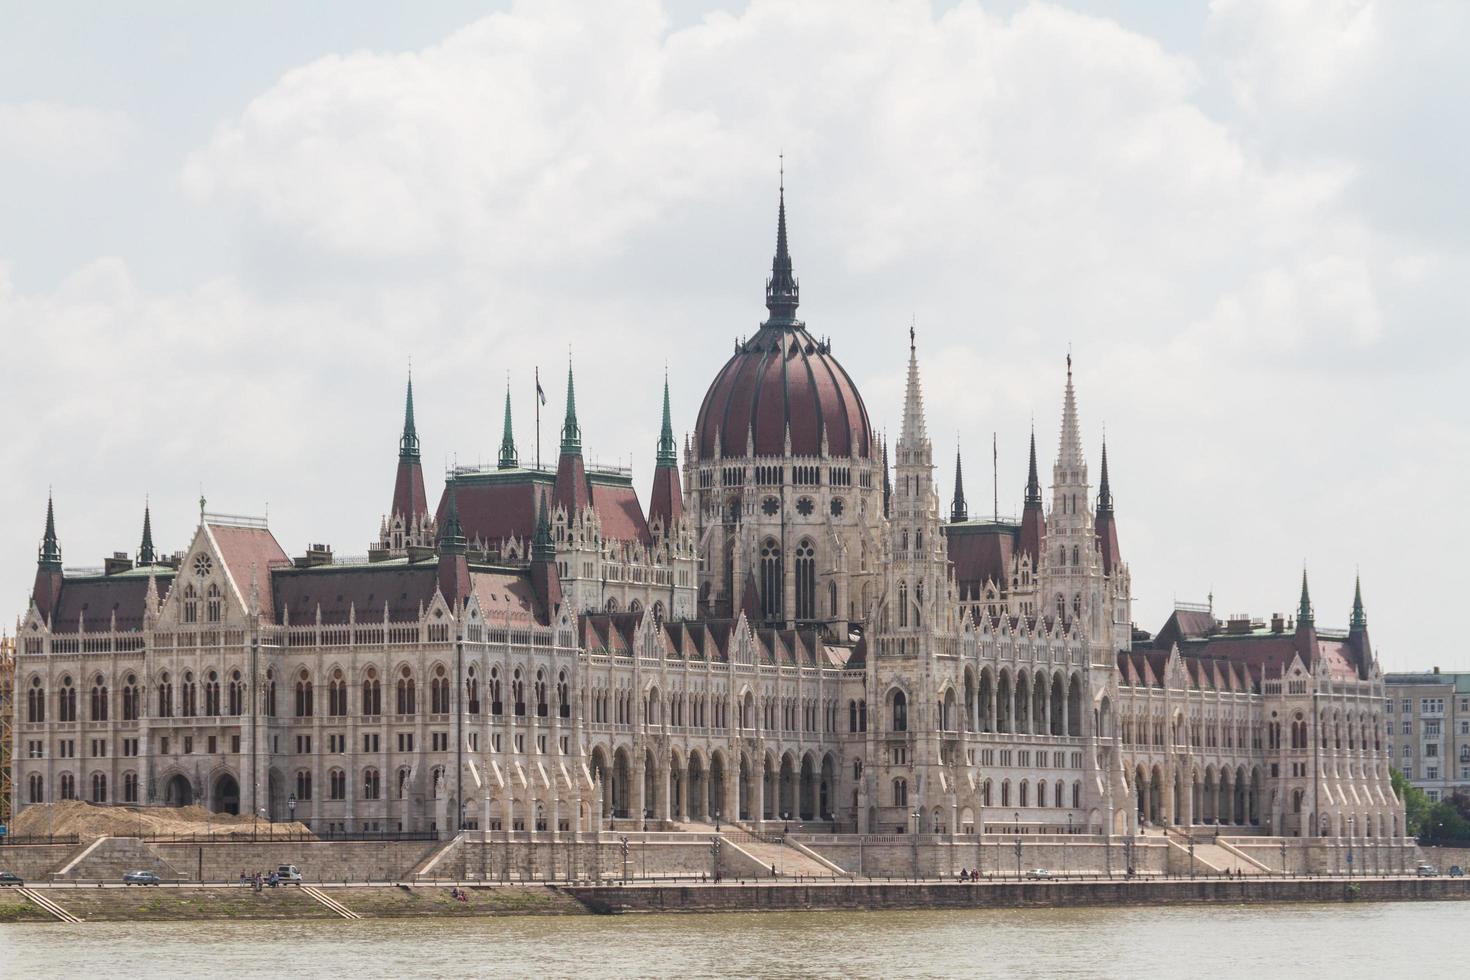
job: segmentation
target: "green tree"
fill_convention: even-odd
[[[1391,767],[1391,782],[1394,793],[1405,803],[1407,835],[1417,837],[1425,829],[1432,805],[1423,791],[1413,786],[1397,768]]]

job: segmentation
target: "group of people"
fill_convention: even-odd
[[[268,873],[259,871],[249,874],[242,869],[239,876],[239,882],[243,885],[250,885],[255,892],[260,892],[264,886],[276,887],[281,883],[278,873],[274,871]]]
[[[468,903],[468,896],[465,890],[455,885],[450,892],[451,898],[460,903]]]
[[[967,868],[962,868],[957,879],[962,882],[979,881],[981,876],[979,869],[971,870]]]

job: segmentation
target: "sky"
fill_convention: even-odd
[[[1105,429],[1123,553],[1132,570],[1137,624],[1155,631],[1177,601],[1214,601],[1216,614],[1292,612],[1306,567],[1320,626],[1346,626],[1357,572],[1383,668],[1470,667],[1470,656],[1444,647],[1470,541],[1461,501],[1470,453],[1466,324],[1470,304],[1470,130],[1463,121],[1470,87],[1470,4],[1371,0],[982,2],[535,2],[138,4],[0,3],[0,322],[5,378],[0,434],[11,466],[0,486],[0,596],[24,610],[50,487],[66,564],[84,567],[137,547],[145,498],[161,548],[184,548],[200,511],[265,515],[290,554],[316,541],[363,555],[389,506],[409,361],[431,496],[447,464],[494,461],[508,380],[522,457],[533,456],[532,374],[538,366],[548,395],[542,443],[555,446],[570,351],[586,452],[594,462],[630,465],[646,502],[667,370],[676,430],[691,429],[706,387],[739,339],[763,320],[781,154],[802,317],[856,379],[876,426],[898,430],[910,323],[916,326],[930,432],[946,488],[961,449],[971,513],[1019,513],[1032,421],[1044,470],[1055,453],[1069,347],[1093,474]]]

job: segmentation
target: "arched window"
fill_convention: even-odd
[[[412,715],[416,713],[416,691],[415,684],[410,667],[404,666],[396,686],[397,699],[396,706],[398,715]]]
[[[184,591],[182,598],[183,622],[189,624],[198,622],[198,594],[193,585],[189,583]]]
[[[855,700],[849,700],[849,733],[856,733],[858,730],[857,704]]]
[[[922,625],[921,621],[924,598],[924,585],[923,581],[919,581],[915,587],[914,626],[918,627]]]
[[[534,691],[536,698],[536,717],[547,717],[549,713],[547,694],[547,687],[544,672],[538,669],[535,682]]]
[[[334,670],[329,682],[329,716],[338,717],[347,716],[347,687],[343,673],[340,668]]]
[[[346,796],[346,775],[344,771],[339,769],[332,769],[329,774],[329,799],[336,801],[344,800]]]
[[[312,775],[310,771],[303,769],[296,772],[296,789],[295,794],[298,801],[308,801],[312,799]]]
[[[982,785],[982,793],[981,800],[982,806],[987,807],[992,806],[992,780],[986,779]]]
[[[92,793],[91,802],[98,804],[104,804],[108,802],[107,793],[107,776],[103,773],[99,772],[92,775]]]
[[[914,551],[917,552],[922,553],[924,549],[923,529],[918,529],[915,531],[914,542]]]
[[[526,713],[526,707],[524,689],[524,683],[520,668],[516,668],[513,673],[512,682],[512,694],[514,714],[523,717]]]
[[[816,586],[815,567],[815,550],[810,540],[804,539],[798,545],[796,553],[796,580],[795,584],[796,596],[796,619],[801,620],[811,620],[815,618],[815,590]]]
[[[138,775],[134,772],[126,772],[123,777],[123,803],[138,803]]]
[[[368,800],[375,800],[379,798],[380,790],[380,777],[377,769],[369,768],[364,771],[363,778],[363,799]]]
[[[211,623],[217,623],[221,621],[222,604],[221,597],[221,590],[217,584],[210,584],[206,594],[206,620]]]
[[[774,538],[767,538],[762,547],[760,561],[761,589],[761,616],[768,621],[781,620],[784,616],[784,606],[783,591],[784,583],[781,548]]]
[[[450,710],[450,687],[445,668],[441,665],[437,665],[431,681],[431,714],[448,714]]]
[[[64,800],[72,800],[76,799],[75,783],[75,778],[72,773],[67,772],[60,775],[60,788],[59,799]]]
[[[136,675],[129,674],[126,679],[125,686],[122,693],[122,703],[123,721],[130,721],[139,720],[141,713],[141,706],[140,701],[141,689],[137,684]]]
[[[899,627],[907,627],[908,623],[908,591],[906,583],[900,582],[898,590],[898,623]]]
[[[835,619],[839,616],[838,607],[838,593],[836,580],[829,582],[829,617]]]
[[[893,805],[900,807],[907,806],[907,787],[906,780],[902,778],[898,778],[893,781],[892,787]]]
[[[859,699],[858,704],[858,732],[866,732],[866,703],[865,699]]]
[[[369,667],[363,682],[362,703],[361,711],[363,715],[376,716],[382,714],[381,703],[381,691],[380,682],[375,668]],[[333,797],[334,799],[342,797]]]
[[[300,672],[295,686],[294,711],[295,717],[309,717],[314,714],[313,693],[313,686],[308,672],[304,667]]]
[[[90,718],[94,721],[108,721],[108,693],[103,678],[100,674],[95,677],[90,697]]]
[[[77,721],[76,702],[76,691],[72,684],[71,676],[63,676],[58,697],[58,720],[64,722],[73,722]]]
[[[1080,565],[1080,552],[1078,546],[1074,545],[1073,547],[1072,560],[1073,566]]]
[[[240,716],[243,712],[244,686],[242,682],[240,670],[236,669],[231,672],[228,688],[228,698],[229,716]]]
[[[217,672],[211,670],[208,675],[204,686],[205,700],[205,715],[213,717],[221,715],[221,691]]]
[[[1023,808],[1029,806],[1029,784],[1027,780],[1022,780],[1019,785],[1018,800],[1018,806]]]
[[[496,715],[502,714],[503,704],[501,693],[501,682],[498,667],[491,666],[489,677],[489,691],[491,714]]]
[[[892,730],[898,732],[907,731],[907,711],[906,696],[903,691],[899,690],[893,694],[892,709]]]
[[[31,687],[27,693],[27,721],[31,723],[39,723],[45,721],[45,691],[38,676],[31,681]]]
[[[160,681],[157,688],[158,698],[158,707],[157,716],[162,717],[172,717],[174,708],[173,695],[173,687],[170,673],[166,671],[160,675]]]
[[[1011,805],[1011,785],[1009,780],[1004,780],[1001,785],[1001,793],[1000,806],[1007,807]]]
[[[408,767],[401,767],[398,771],[396,779],[396,795],[398,799],[403,799],[407,797],[411,775],[411,769]]]
[[[563,718],[569,718],[571,711],[571,702],[566,672],[564,670],[559,673],[557,685],[557,699],[559,716]]]
[[[276,717],[276,685],[273,669],[267,669],[264,690],[264,714],[270,717]]]
[[[44,786],[43,777],[38,773],[32,773],[28,778],[28,802],[33,803],[44,803]]]
[[[468,704],[468,710],[471,715],[480,715],[479,681],[476,675],[476,667],[472,665],[467,668],[465,696]]]
[[[909,550],[909,533],[906,528],[901,531],[901,539],[900,552],[906,552]]]
[[[192,672],[186,671],[183,679],[184,683],[181,688],[181,715],[185,717],[195,717],[198,712],[198,690]]]

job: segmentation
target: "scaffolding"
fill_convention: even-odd
[[[13,707],[11,703],[14,687],[15,651],[16,646],[14,638],[0,635],[0,825],[7,826],[11,823],[13,740]]]

